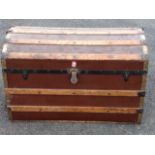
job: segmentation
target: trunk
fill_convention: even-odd
[[[12,115],[12,119],[19,120],[35,120],[39,119],[44,120],[76,120],[130,122],[140,122],[140,119],[143,107],[143,102],[145,94],[145,88],[147,68],[147,47],[145,44],[145,37],[142,29],[134,28],[58,28],[24,27],[14,27],[9,30],[6,38],[7,42],[4,46],[2,54],[3,54],[3,60],[2,58],[6,97],[9,111]]]

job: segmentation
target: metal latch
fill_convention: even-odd
[[[78,78],[79,70],[76,68],[70,68],[69,70],[68,68],[68,72],[70,75],[70,82],[73,84],[77,84],[79,80]]]
[[[145,70],[88,70],[78,69],[76,63],[77,62],[73,62],[71,66],[71,68],[67,69],[54,70],[42,69],[18,69],[14,68],[6,69],[4,67],[3,71],[9,73],[18,74],[22,74],[23,79],[26,80],[27,80],[30,74],[62,74],[70,74],[71,76],[70,80],[72,84],[76,84],[78,81],[78,75],[80,74],[87,75],[91,74],[89,75],[122,75],[124,80],[124,81],[128,81],[129,77],[132,76],[141,76],[147,73],[147,71]],[[141,96],[144,94],[140,94]]]

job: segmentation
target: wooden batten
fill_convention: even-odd
[[[96,46],[102,46],[100,45],[109,46],[118,46],[123,45],[125,46],[130,45],[134,46],[132,45],[144,45],[143,40],[46,40],[40,39],[42,40],[36,39],[14,39],[9,38],[8,40],[7,38],[8,43],[21,44],[34,44],[38,45],[36,44],[51,45],[79,45]]]
[[[7,77],[7,73],[3,71],[2,73],[4,84],[4,90],[8,88],[8,82]],[[5,94],[5,99],[8,106],[10,103],[10,94],[6,92],[5,92],[4,96]],[[1,59],[2,68],[7,68],[6,64],[6,60],[5,59]]]
[[[141,90],[145,90],[146,88],[146,83],[147,75],[143,75],[142,80]],[[144,97],[141,97],[140,99],[140,103],[139,107],[142,108],[143,108],[144,104]],[[138,116],[137,122],[140,123],[141,123],[142,117],[142,113],[139,113]],[[144,63],[144,68],[142,69],[147,70],[148,70],[148,61],[147,59]]]
[[[133,35],[138,34],[142,34],[144,33],[142,29],[138,28],[77,28],[59,28],[39,27],[14,27],[9,30],[9,32],[15,33],[19,33],[38,34],[65,34],[70,35],[72,34],[81,35],[85,34],[90,35],[127,35],[131,34]]]
[[[146,88],[146,84],[147,74],[143,75],[142,79],[143,77],[142,81],[141,90],[144,90]],[[146,60],[145,59],[144,64],[143,70],[146,70],[147,72],[148,68],[148,60]]]
[[[140,91],[132,90],[92,90],[76,89],[37,89],[31,88],[33,89],[25,88],[27,89],[21,88],[6,88],[5,91],[6,93],[14,95],[16,94],[21,95],[19,94],[24,95],[22,94],[27,95],[31,95],[29,94],[34,95],[74,95],[91,96],[138,96],[138,92]]]
[[[77,113],[75,112],[86,113],[114,113],[118,114],[116,113],[127,114],[135,114],[137,113],[139,109],[137,108],[119,108],[113,107],[115,108],[111,107],[110,108],[104,107],[87,107],[71,106],[8,106],[9,109],[13,112],[73,112]]]
[[[66,54],[58,53],[49,53],[45,52],[41,53],[36,53],[34,52],[30,53],[22,51],[18,52],[19,51],[15,51],[7,53],[7,58],[10,59],[41,59],[41,60],[44,59],[61,60],[93,60],[107,60],[111,59],[112,60],[124,60],[126,61],[131,60],[135,61],[133,60],[141,61],[142,59],[142,57],[138,54],[125,54],[111,55],[110,53],[108,54],[101,54],[81,53],[64,53]]]
[[[4,83],[3,82],[4,86],[4,90],[8,88],[8,83],[7,76],[6,72],[2,72],[3,79]],[[11,95],[8,93],[6,91],[4,95],[5,97],[6,106],[9,106],[11,101]],[[1,62],[2,68],[7,68],[6,64],[6,60],[3,58],[1,58]],[[10,121],[12,118],[12,114],[10,110],[8,108],[8,113]]]
[[[6,72],[2,72],[4,84],[4,88],[7,88],[8,86],[7,76]],[[5,59],[1,59],[1,62],[2,68],[7,68],[6,65],[6,60]]]
[[[13,120],[11,109],[8,108],[8,114],[9,120]]]

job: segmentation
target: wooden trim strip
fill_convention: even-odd
[[[98,46],[102,45],[107,46],[113,46],[111,45],[115,46],[126,45],[124,46],[131,45],[143,45],[144,43],[144,41],[142,40],[47,40],[39,39],[41,40],[35,39],[18,39],[12,38],[11,40],[11,38],[7,40],[9,42],[7,43],[20,44],[36,44],[37,46],[37,44],[41,45],[39,44],[46,45],[81,45],[94,46]]]
[[[143,75],[142,80],[142,82],[141,89],[144,90],[146,89],[146,85],[147,75]],[[139,107],[142,108],[143,108],[144,104],[144,99],[146,98],[140,98],[140,102]],[[139,112],[138,116],[137,123],[141,123],[142,119],[142,113],[140,114]],[[148,61],[147,59],[144,63],[144,65],[143,69],[148,70]]]
[[[113,113],[130,114],[135,114],[137,113],[139,109],[137,108],[121,108],[109,107],[111,108],[103,107],[87,107],[71,106],[8,106],[9,110],[10,108],[12,112],[72,112],[77,113],[75,112],[86,113]]]
[[[147,62],[148,60],[148,47],[149,46],[145,45],[143,47],[143,57],[144,57]],[[146,64],[146,66],[147,66],[147,65]]]
[[[8,86],[7,73],[3,71],[2,70],[2,75],[4,87],[4,90],[8,88]],[[7,92],[4,94],[6,103],[8,106],[10,103],[10,94],[7,93]],[[6,60],[5,59],[1,59],[1,62],[2,68],[7,68],[6,64]]]
[[[104,27],[42,27],[36,26],[38,27],[32,26],[16,26],[11,28],[10,29],[10,30],[25,29],[35,30],[36,29],[43,30],[47,29],[48,30],[56,30],[54,29],[59,30],[132,30],[143,31],[142,28],[136,27],[109,27],[111,28],[107,27],[102,28]]]
[[[144,90],[146,86],[147,75],[146,73],[143,77],[142,82],[141,89]],[[145,60],[143,69],[147,71],[148,69],[148,60]]]
[[[4,83],[4,87],[7,88],[8,87],[7,74],[4,72],[2,72],[3,79]],[[1,67],[3,68],[7,68],[6,65],[6,60],[1,58]]]
[[[9,32],[18,33],[23,33],[40,34],[73,34],[80,35],[84,34],[91,35],[123,35],[134,34],[132,35],[138,34],[142,34],[144,33],[142,29],[138,28],[58,28],[36,27],[14,27],[10,29]]]
[[[142,61],[143,59],[143,58],[140,54],[136,53],[130,53],[130,54],[123,52],[125,53],[119,54],[101,54],[81,53],[63,53],[65,54],[59,53],[52,53],[42,52],[43,53],[30,52],[32,53],[28,52],[21,51],[17,52],[13,51],[7,53],[6,58],[11,59],[44,59],[60,60],[125,60],[138,60]]]
[[[8,88],[8,87],[7,73],[6,72],[2,72],[3,79],[4,83],[4,90]],[[6,106],[10,105],[11,99],[11,95],[10,94],[6,92],[4,95],[5,97]],[[1,59],[1,63],[2,67],[1,65],[2,68],[7,68],[6,64],[6,60],[2,58]],[[10,110],[8,110],[9,118],[12,119],[12,112],[11,114]]]
[[[90,96],[88,95],[93,96],[138,96],[138,92],[140,91],[136,90],[94,90],[78,89],[37,89],[31,88],[33,89],[27,88],[6,88],[5,91],[7,93],[16,95],[15,94],[21,95],[19,94],[24,95],[22,94],[28,95],[32,94],[33,95],[77,95]]]

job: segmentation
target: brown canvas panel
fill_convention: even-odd
[[[100,106],[115,107],[138,107],[139,105],[140,98],[138,97],[109,97],[91,96],[68,96],[62,95],[58,96],[50,95],[11,95],[11,98],[10,105],[29,105],[48,106],[97,106],[102,107]]]
[[[99,70],[143,70],[144,62],[145,61],[115,61],[111,60],[101,61],[90,61],[84,60],[86,61],[75,60],[77,64],[77,68],[82,69]],[[16,59],[6,59],[6,67],[8,68],[25,69],[63,69],[70,68],[73,60],[47,60],[49,59],[43,60],[36,60],[30,59],[32,60],[28,60],[20,59],[22,60]]]
[[[8,87],[13,88],[52,88],[78,89],[103,89],[122,90],[140,90],[141,86],[142,78],[142,76],[130,76],[128,82],[124,81],[123,76],[119,75],[79,75],[79,82],[76,84],[75,85],[70,82],[70,75],[66,75],[46,74],[30,74],[27,80],[24,80],[21,74],[14,74],[8,73]]]
[[[57,113],[43,112],[39,113],[31,112],[11,112],[12,118],[14,120],[64,120],[87,121],[105,121],[122,122],[132,122],[136,123],[138,118],[138,113],[136,114],[100,114],[94,113],[96,114],[88,113]]]

